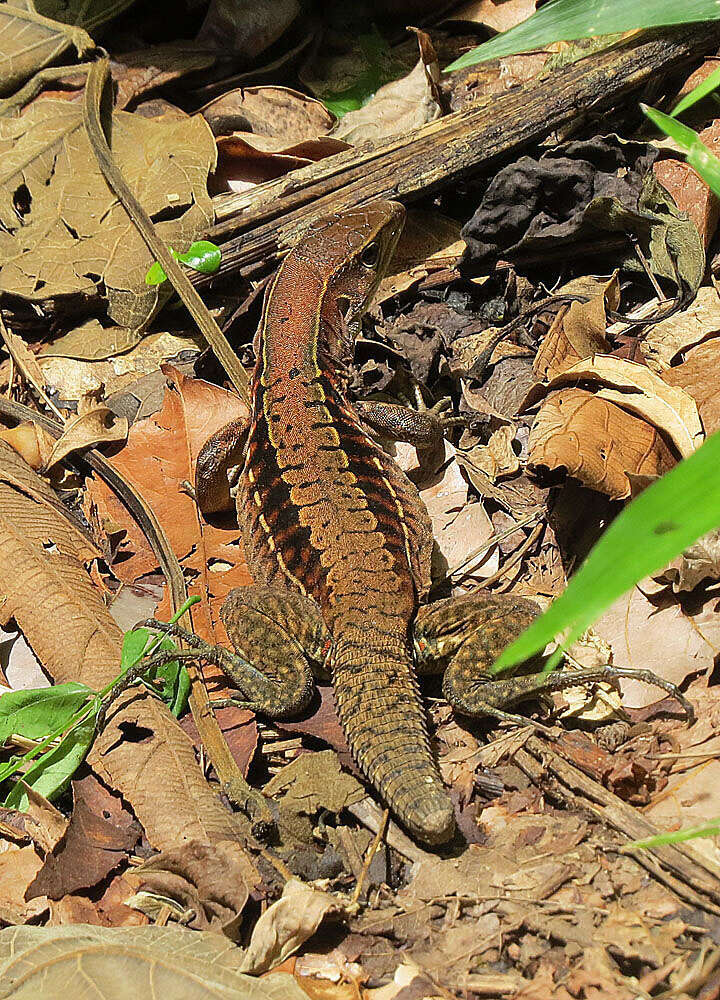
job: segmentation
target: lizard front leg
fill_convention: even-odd
[[[299,713],[308,705],[315,690],[313,676],[326,676],[325,664],[331,641],[318,605],[314,600],[297,593],[270,586],[255,585],[231,590],[223,605],[220,614],[235,652],[206,643],[189,633],[179,632],[199,656],[219,666],[241,692],[244,705],[271,718],[285,718]],[[176,627],[153,623],[154,627],[169,633],[179,633]]]
[[[443,692],[449,703],[461,714],[474,717],[493,716],[517,721],[518,717],[509,715],[504,709],[546,693],[588,683],[615,681],[619,678],[634,678],[660,687],[677,700],[692,720],[692,708],[675,686],[649,671],[610,666],[576,670],[557,670],[545,675],[539,672],[514,676],[493,676],[489,669],[505,648],[541,613],[533,601],[501,595],[481,594],[444,600],[420,609],[414,627],[414,641],[419,671],[428,673],[446,667],[443,680]]]
[[[354,403],[356,411],[362,421],[380,434],[390,439],[409,443],[420,449],[431,448],[441,441],[447,429],[458,425],[467,426],[466,418],[447,415],[447,411],[452,405],[450,400],[443,399],[429,409],[416,409],[398,404],[375,401],[364,401]]]

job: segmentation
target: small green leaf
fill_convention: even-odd
[[[57,746],[51,748],[33,762],[23,776],[24,781],[51,801],[59,796],[64,791],[75,772],[86,756],[94,734],[95,718],[94,713],[70,731]],[[16,783],[7,796],[4,803],[6,807],[24,810],[29,806],[26,792],[20,783]]]
[[[174,259],[198,271],[208,274],[214,273],[219,269],[221,261],[221,251],[219,247],[210,241],[202,240],[193,242],[186,253],[179,253],[172,248],[168,248]],[[167,280],[167,276],[161,264],[156,260],[146,272],[145,281],[146,285],[158,285]]]
[[[155,261],[148,270],[145,277],[145,283],[150,286],[155,286],[163,283],[167,278],[163,268],[159,262]]]
[[[674,118],[646,105],[640,104],[641,108],[648,118],[662,131],[675,141],[685,154],[688,164],[693,167],[715,194],[720,196],[720,161],[702,141],[694,130]]]
[[[72,718],[83,706],[94,693],[91,689],[81,683],[72,682],[46,688],[12,691],[0,696],[0,741],[4,742],[14,733],[29,739],[37,740],[42,739],[54,730],[69,724]]]
[[[576,640],[612,603],[641,579],[659,570],[699,537],[720,524],[720,431],[710,436],[700,448],[634,499],[610,525],[566,588],[541,617],[502,653],[491,670],[496,672],[522,662],[543,651],[548,643],[561,638],[565,646]],[[561,655],[559,651],[549,660],[549,666],[557,663]]]
[[[207,274],[215,273],[219,269],[221,261],[221,253],[220,248],[210,241],[202,240],[193,243],[186,253],[176,255],[176,259],[197,271]]]

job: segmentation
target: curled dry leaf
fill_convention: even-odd
[[[175,901],[182,910],[192,915],[188,924],[195,929],[221,931],[234,938],[238,919],[245,905],[250,891],[259,882],[257,873],[239,843],[220,841],[213,844],[191,841],[160,853],[125,876],[138,893],[147,893]]]
[[[688,352],[683,363],[664,372],[661,378],[669,385],[679,387],[696,401],[705,434],[709,435],[720,427],[720,379],[717,374],[720,370],[720,337],[716,337],[700,344]]]
[[[678,387],[670,385],[644,365],[614,357],[598,356],[576,363],[551,381],[550,388],[576,383],[580,378],[601,384],[595,393],[597,398],[609,401],[652,424],[672,442],[682,457],[687,457],[703,442],[703,430],[696,404],[690,395]]]
[[[607,322],[606,308],[616,310],[619,303],[619,283],[615,275],[606,285],[601,294],[594,297],[587,303],[572,302],[567,310],[562,310],[558,313],[540,347],[533,363],[535,374],[541,379],[550,381],[579,361],[596,355],[609,353],[610,346],[605,334]]]
[[[514,474],[520,467],[520,460],[513,448],[513,443],[515,436],[515,431],[513,427],[504,425],[492,433],[487,445],[479,445],[463,456],[464,462],[471,464],[474,470],[478,470],[484,473],[494,482],[501,477]]]
[[[0,183],[0,289],[34,302],[75,294],[97,297],[107,294],[110,315],[119,325],[138,330],[149,321],[158,303],[158,288],[145,284],[145,274],[153,260],[146,245],[101,174],[83,125],[82,108],[68,102],[44,100],[35,103],[22,117],[0,119],[0,153],[3,159],[3,179]],[[212,134],[200,115],[181,121],[161,121],[116,111],[112,125],[112,152],[122,173],[155,223],[159,237],[180,251],[206,232],[213,220],[212,203],[207,191],[207,175],[215,163],[216,152]],[[172,219],[160,218],[170,211]]]
[[[438,101],[437,83],[440,73],[437,57],[428,36],[421,32],[417,32],[420,45],[421,57],[415,67],[408,75],[381,86],[363,108],[347,113],[332,133],[334,138],[342,139],[353,145],[369,140],[376,141],[390,136],[407,133],[441,116],[442,110]]]
[[[564,469],[584,485],[602,492],[615,499],[630,497],[631,489],[628,474],[659,476],[674,466],[675,459],[657,430],[646,422],[609,402],[581,389],[569,388],[550,395],[541,407],[530,434],[528,465],[533,468]]]
[[[259,86],[233,89],[205,105],[200,111],[216,136],[244,133],[248,136],[273,138],[287,146],[327,135],[336,122],[335,116],[319,101],[290,88],[274,86]]]
[[[256,923],[247,951],[240,967],[243,972],[258,975],[273,968],[294,952],[315,932],[326,915],[339,912],[341,908],[338,900],[329,894],[315,890],[296,879],[291,879],[285,885],[281,899],[271,905]]]
[[[716,581],[720,579],[720,529],[716,529],[701,538],[670,563],[656,578],[670,582],[675,593],[691,591],[696,587],[708,580]]]
[[[640,341],[640,349],[649,366],[655,371],[662,372],[668,368],[677,354],[716,336],[720,331],[720,297],[713,286],[702,286],[688,308],[651,327]]]
[[[47,472],[73,452],[102,444],[123,442],[127,438],[129,427],[127,418],[116,414],[105,405],[96,404],[68,422],[61,436],[57,441],[46,461],[44,471]]]
[[[199,49],[195,42],[165,44],[143,48],[114,56],[111,60],[111,71],[113,80],[116,86],[115,109],[121,110],[144,94],[191,73],[205,69],[213,65],[216,58],[215,54],[205,49]]]

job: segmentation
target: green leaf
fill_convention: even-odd
[[[711,93],[720,86],[720,66],[705,79],[698,84],[692,91],[687,94],[680,100],[671,113],[671,117],[676,117]]]
[[[710,436],[697,451],[644,491],[619,514],[595,546],[564,592],[539,619],[502,653],[492,669],[496,672],[522,662],[542,651],[548,643],[561,638],[565,646],[571,644],[618,598],[642,578],[660,569],[699,537],[720,524],[720,432]],[[550,659],[548,668],[558,661],[561,655],[559,651]]]
[[[640,104],[642,110],[651,121],[677,143],[685,154],[688,164],[693,167],[700,176],[715,194],[720,196],[720,161],[702,141],[694,130],[674,118],[646,105]]]
[[[176,255],[176,259],[197,271],[207,274],[215,273],[219,269],[221,261],[221,253],[220,248],[210,241],[202,240],[193,243],[186,253]]]
[[[220,248],[210,241],[203,240],[193,242],[185,253],[179,253],[172,248],[169,248],[171,255],[178,261],[195,270],[208,274],[214,273],[219,269],[222,256]],[[146,273],[145,278],[146,285],[159,285],[168,279],[161,264],[156,260]]]
[[[674,0],[636,0],[635,4],[621,0],[551,0],[524,22],[484,43],[462,56],[447,67],[445,71],[452,71],[494,58],[546,47],[552,43],[647,28],[714,20],[720,18],[720,7],[715,0],[683,0],[682,4]]]
[[[145,277],[145,283],[148,285],[153,286],[161,284],[168,278],[159,262],[155,261],[147,271]]]
[[[96,715],[92,714],[68,733],[56,747],[51,748],[33,762],[23,776],[24,781],[51,801],[63,792],[77,769],[84,759],[93,739]],[[13,787],[4,802],[4,806],[23,810],[27,809],[29,805],[27,795],[22,785],[18,782]]]
[[[158,694],[177,717],[183,713],[187,705],[187,701],[191,685],[186,669],[175,659],[159,667],[150,668],[143,676],[148,681],[159,679],[164,683]],[[141,660],[144,654],[152,655],[148,650],[149,643],[153,643],[152,653],[160,651],[175,651],[176,647],[172,640],[166,636],[157,640],[151,631],[144,627],[125,632],[121,657],[121,667],[124,672]]]
[[[14,733],[30,739],[39,740],[55,729],[69,725],[73,715],[95,694],[91,689],[81,683],[71,682],[46,688],[12,691],[0,696],[0,741],[4,742]]]

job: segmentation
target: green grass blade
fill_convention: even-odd
[[[638,496],[613,522],[593,549],[564,592],[537,621],[503,652],[492,670],[498,671],[519,663],[541,652],[549,642],[561,637],[565,644],[572,643],[618,598],[642,578],[660,569],[699,537],[720,524],[720,432],[710,436],[698,450]]]
[[[704,80],[699,83],[691,92],[687,94],[680,100],[671,113],[671,117],[675,117],[682,113],[693,105],[707,96],[720,86],[720,66]]]
[[[716,0],[685,0],[681,4],[674,0],[638,0],[634,3],[628,3],[623,0],[551,0],[526,21],[486,42],[462,56],[447,67],[445,71],[452,71],[494,58],[546,47],[552,43],[634,30],[720,19],[720,3]]]
[[[649,838],[637,840],[625,845],[623,851],[646,849],[669,844],[681,843],[691,839],[710,837],[720,835],[720,818],[705,825],[671,832],[665,832]]]
[[[640,104],[641,108],[648,118],[662,131],[675,141],[686,156],[688,164],[693,167],[705,182],[716,195],[720,195],[720,161],[700,139],[695,131],[674,118],[646,105]]]

